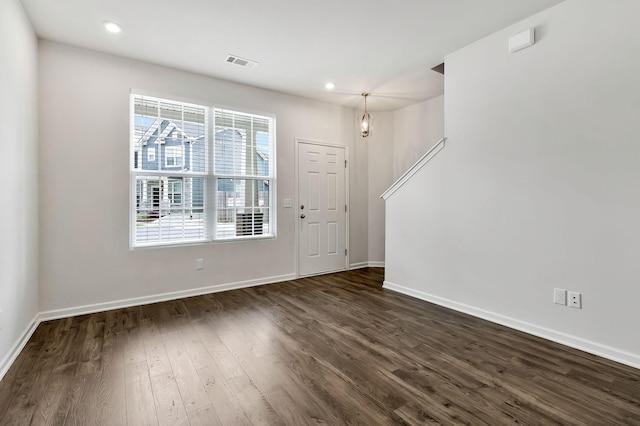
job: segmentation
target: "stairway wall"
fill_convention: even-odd
[[[444,95],[443,95],[393,111],[394,130],[393,153],[393,179],[397,180],[436,143],[444,136]]]
[[[386,202],[386,287],[617,360],[640,368],[640,341],[637,336],[640,265],[640,192],[637,187],[640,180],[640,56],[640,28],[635,21],[640,14],[640,2],[621,0],[613,4],[596,0],[569,0],[446,56],[445,103],[446,148]],[[528,28],[535,28],[537,44],[514,54],[507,53],[508,38]],[[583,308],[575,309],[553,303],[553,287],[582,292]]]

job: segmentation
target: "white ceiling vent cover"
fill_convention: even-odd
[[[229,54],[227,57],[226,62],[232,63],[249,69],[255,68],[258,64],[259,63],[248,59],[247,59],[239,57],[238,56]]]

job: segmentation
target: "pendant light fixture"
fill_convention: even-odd
[[[362,137],[369,137],[372,133],[372,128],[374,117],[368,113],[367,108],[367,97],[371,94],[367,93],[361,93],[364,98],[364,112],[358,119],[358,123],[360,128],[360,132]]]

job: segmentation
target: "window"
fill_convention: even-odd
[[[183,163],[183,146],[165,146],[165,167],[182,167]]]
[[[275,237],[275,212],[273,208],[275,195],[275,118],[271,117],[132,94],[131,151],[131,189],[132,208],[131,243],[133,247],[246,238]]]
[[[182,179],[172,179],[174,180],[169,180],[168,185],[168,190],[167,190],[169,202],[173,205],[180,205],[182,198]]]

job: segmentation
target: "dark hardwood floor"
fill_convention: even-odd
[[[0,424],[136,425],[349,424],[563,424],[601,425],[640,424],[640,371],[494,324],[382,289],[383,269],[365,269],[83,316],[42,323],[0,384]]]

